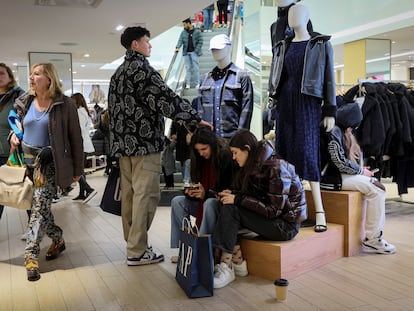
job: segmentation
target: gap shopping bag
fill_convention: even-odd
[[[190,221],[184,217],[182,229],[180,233],[179,250],[179,258],[176,271],[176,279],[178,283],[185,292],[189,298],[196,298],[213,296],[214,266],[211,235],[200,235],[197,230],[193,232]]]
[[[101,209],[106,212],[116,215],[121,216],[121,199],[120,176],[120,168],[117,166],[113,166],[109,175],[102,198],[100,205]]]

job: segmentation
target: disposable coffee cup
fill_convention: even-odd
[[[287,297],[288,285],[289,284],[288,280],[280,278],[274,281],[276,298],[277,300],[282,302],[286,301]]]

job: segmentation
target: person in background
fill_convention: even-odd
[[[265,140],[258,141],[250,131],[242,129],[231,138],[229,145],[233,158],[240,167],[234,181],[234,189],[225,189],[218,194],[222,204],[213,235],[213,247],[222,251],[220,263],[216,265],[214,279],[214,288],[222,288],[233,281],[238,271],[243,270],[244,261],[237,241],[239,228],[245,228],[254,232],[266,239],[276,241],[287,241],[292,239],[297,235],[302,221],[306,219],[307,209],[304,190],[300,178],[295,172],[294,166],[279,158],[274,152],[273,148],[269,142]]]
[[[83,141],[84,159],[84,167],[86,166],[87,154],[92,153],[95,151],[90,135],[90,130],[92,126],[92,122],[88,107],[84,98],[81,93],[75,93],[70,97],[75,101],[77,109]],[[91,199],[97,194],[97,191],[90,186],[86,180],[85,174],[82,174],[78,182],[79,184],[79,195],[72,200],[83,200],[83,203],[87,203]]]
[[[50,63],[37,63],[30,68],[30,91],[17,98],[14,105],[14,110],[20,118],[23,128],[23,137],[21,141],[13,132],[9,141],[14,148],[21,144],[29,170],[29,174],[34,184],[34,192],[25,251],[25,264],[28,281],[37,281],[40,277],[39,264],[40,244],[45,234],[53,241],[46,254],[46,260],[52,260],[58,257],[65,249],[62,229],[55,224],[54,217],[51,210],[51,200],[56,191],[57,185],[64,189],[73,183],[78,181],[83,172],[83,147],[81,131],[76,106],[72,99],[63,95],[62,86],[55,67]]]
[[[363,167],[363,156],[362,151],[353,133],[362,121],[362,113],[357,103],[351,103],[349,104],[344,104],[337,110],[336,119],[336,124],[332,130],[328,132],[321,130],[321,156],[322,166],[326,173],[322,178],[329,180],[341,180],[342,185],[341,190],[360,191],[364,196],[364,205],[366,209],[365,224],[365,238],[362,242],[362,247],[363,251],[368,253],[389,254],[394,254],[397,248],[382,238],[383,231],[385,223],[385,203],[386,195],[385,188],[374,178],[374,174],[369,167]]]
[[[105,103],[105,95],[104,91],[99,87],[101,86],[97,84],[93,84],[92,87],[91,91],[89,95],[89,103],[91,104],[96,103],[94,104],[99,104],[104,105]]]
[[[165,184],[165,188],[163,189],[173,189],[174,187],[174,173],[176,170],[175,163],[174,150],[176,145],[176,141],[173,139],[169,139],[166,135],[165,138],[164,142],[165,144],[164,149],[162,152],[162,171],[164,176]]]
[[[202,31],[203,31],[204,23],[204,19],[202,11],[198,11],[194,16],[194,22],[195,28],[200,29]]]
[[[199,82],[199,58],[202,54],[202,50],[203,42],[202,35],[201,31],[193,26],[190,18],[186,18],[188,19],[183,20],[183,25],[184,29],[181,33],[177,43],[175,52],[178,53],[181,47],[183,46],[182,53],[184,60],[186,70],[185,83],[185,88],[189,88],[193,85],[198,88]],[[190,79],[193,75],[193,80]]]
[[[9,112],[13,107],[14,102],[17,97],[24,93],[24,90],[19,87],[15,79],[12,71],[10,67],[3,63],[0,63],[0,165],[6,164],[10,153],[10,147],[8,139],[10,132],[10,127],[8,119]],[[0,220],[3,213],[4,207],[3,205],[0,205]],[[28,211],[28,215],[30,216],[30,211]]]
[[[175,159],[180,162],[182,176],[184,187],[190,186],[190,158],[191,148],[189,144],[187,138],[189,133],[189,129],[192,133],[196,129],[189,126],[185,126],[177,122],[172,122],[171,129],[171,138],[176,142]]]
[[[106,164],[104,172],[104,176],[109,176],[110,173],[113,166],[114,165],[118,166],[116,158],[111,156],[110,151],[110,143],[109,138],[110,134],[109,129],[109,114],[108,109],[105,109],[101,115],[100,121],[99,122],[96,127],[96,128],[98,132],[99,130],[103,137],[103,146],[104,154],[106,157]]]
[[[224,27],[224,28],[228,26],[228,9],[229,1],[227,0],[217,0],[218,16],[218,20],[219,24],[218,27]]]
[[[100,121],[101,116],[104,111],[104,109],[101,105],[103,104],[100,104],[96,103],[93,108],[93,115],[91,115],[92,121],[95,128],[97,128],[98,125]]]
[[[203,9],[204,26],[203,31],[206,32],[212,32],[213,24],[214,7],[214,3],[210,5]]]
[[[213,233],[220,204],[215,194],[220,191],[231,187],[235,168],[231,153],[224,139],[220,138],[212,131],[206,128],[197,128],[191,138],[191,179],[193,183],[192,187],[184,188],[184,195],[174,197],[171,202],[171,248],[179,248],[179,233],[181,229],[183,218],[187,218],[191,215],[196,217],[196,224],[201,234],[209,234]],[[172,256],[172,262],[177,262],[178,256]]]
[[[124,238],[127,243],[126,252],[128,265],[133,266],[157,263],[164,260],[164,255],[156,254],[148,242],[148,231],[153,220],[160,197],[161,152],[164,145],[164,118],[167,117],[177,121],[187,122],[196,121],[200,126],[212,126],[201,119],[189,101],[181,98],[169,88],[156,69],[152,68],[147,59],[151,55],[150,32],[144,27],[127,27],[121,36],[121,44],[126,50],[124,61],[117,69],[111,78],[108,101],[111,156],[119,158],[121,189],[122,219]]]

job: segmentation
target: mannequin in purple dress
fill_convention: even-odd
[[[335,86],[333,70],[333,52],[332,47],[328,41],[330,37],[315,33],[309,33],[307,27],[309,20],[309,13],[308,8],[300,4],[289,7],[288,18],[289,27],[293,30],[294,35],[277,43],[273,49],[273,55],[272,66],[269,84],[269,95],[276,103],[276,148],[281,157],[295,165],[296,170],[302,179],[309,181],[312,192],[316,213],[316,219],[315,232],[322,232],[327,230],[326,221],[320,191],[320,176],[321,172],[319,154],[319,125],[321,120],[327,132],[331,131],[335,124],[336,105],[335,100]]]

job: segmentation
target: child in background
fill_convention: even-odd
[[[165,137],[164,144],[164,149],[162,153],[162,170],[164,177],[165,182],[165,186],[164,189],[173,189],[174,187],[174,172],[176,171],[175,162],[174,150],[176,145],[176,141],[174,140],[170,140],[166,135]]]

